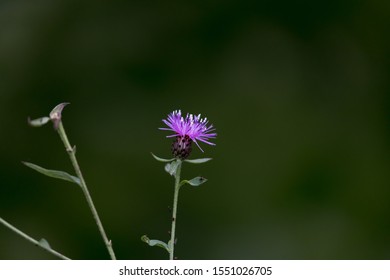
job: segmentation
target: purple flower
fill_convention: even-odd
[[[196,116],[191,114],[187,114],[185,118],[181,116],[181,110],[176,110],[169,114],[167,119],[162,120],[169,128],[159,128],[162,130],[167,130],[175,133],[166,137],[177,137],[172,146],[172,151],[175,156],[184,159],[188,157],[191,151],[191,145],[193,141],[196,144],[203,153],[203,151],[197,142],[200,141],[210,145],[216,145],[208,140],[216,138],[215,128],[210,124],[209,126],[207,118],[200,118],[200,114]]]

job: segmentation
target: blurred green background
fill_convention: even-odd
[[[78,158],[102,221],[119,259],[167,259],[167,254],[162,249],[149,247],[140,241],[142,234],[167,241],[174,181],[151,156],[150,151],[162,157],[169,157],[171,140],[164,137],[168,134],[158,130],[167,114],[175,109],[207,116],[218,130],[217,147],[204,146],[204,156],[195,146],[192,157],[213,157],[214,161],[201,165],[184,165],[183,176],[188,179],[202,174],[210,180],[200,188],[184,188],[180,194],[176,250],[178,259],[390,259],[390,35],[390,3],[382,0],[360,1],[286,1],[96,1],[2,0],[0,7],[0,216],[35,238],[45,237],[54,248],[73,259],[104,259],[108,256],[80,189],[75,185],[43,176],[23,166],[21,160],[74,173],[59,137],[50,125],[38,129],[29,127],[26,120],[47,115],[56,104],[66,101],[72,103],[63,111],[64,124],[71,142],[77,146]],[[14,234],[5,227],[0,227],[0,259],[49,259],[53,257]]]

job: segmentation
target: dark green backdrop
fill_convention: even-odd
[[[162,157],[169,157],[171,141],[158,128],[168,113],[175,109],[206,115],[218,130],[217,147],[204,146],[205,156],[215,158],[209,164],[184,166],[183,176],[188,179],[200,175],[210,179],[203,187],[182,189],[179,202],[177,255],[179,259],[390,259],[390,42],[389,38],[390,6],[388,1],[372,0],[368,1],[287,1],[97,1],[5,0],[0,2],[0,216],[37,239],[45,237],[55,249],[74,259],[104,259],[108,256],[80,190],[76,185],[45,177],[23,166],[21,160],[30,161],[48,168],[72,171],[71,165],[58,137],[51,126],[35,129],[27,125],[27,117],[46,116],[57,103],[72,102],[64,111],[64,124],[71,142],[77,146],[79,161],[106,230],[120,259],[166,259],[167,255],[162,249],[149,247],[140,241],[141,235],[167,240],[171,221],[168,206],[172,204],[173,180],[150,155],[151,151]],[[0,227],[0,259],[47,259],[52,257],[14,234],[4,227]],[[193,158],[204,156],[198,151],[194,151]]]

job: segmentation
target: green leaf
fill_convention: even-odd
[[[176,170],[179,165],[179,162],[178,161],[174,161],[170,163],[167,163],[165,166],[165,171],[169,173],[172,177],[173,176],[176,174]]]
[[[40,246],[47,249],[51,249],[51,247],[47,240],[43,238],[41,240],[40,238],[39,245]]]
[[[157,161],[164,162],[171,162],[175,160],[175,158],[170,159],[166,159],[158,157],[152,153],[151,154]]]
[[[156,246],[165,249],[169,254],[170,250],[169,247],[166,243],[159,240],[151,239],[150,239],[145,235],[144,234],[141,238],[142,241],[146,243],[150,246]]]
[[[213,159],[211,158],[199,158],[201,159],[185,160],[185,162],[196,164],[199,164],[207,162]]]
[[[48,117],[44,117],[40,118],[32,120],[29,117],[28,120],[28,124],[34,127],[40,127],[44,125],[50,121],[50,118]]]
[[[207,182],[207,179],[203,177],[199,176],[197,177],[196,177],[190,180],[183,180],[180,184],[180,186],[185,185],[183,184],[188,184],[192,186],[199,186],[204,183]]]
[[[33,169],[38,172],[50,177],[51,177],[68,181],[75,183],[81,186],[80,179],[65,172],[61,171],[54,170],[50,170],[46,169],[34,164],[27,162],[21,162],[25,165]]]
[[[188,185],[189,184],[192,186],[199,186],[204,183],[207,182],[207,179],[203,177],[199,176],[197,177],[196,177],[188,181]]]

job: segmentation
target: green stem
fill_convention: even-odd
[[[0,217],[0,223],[2,224],[14,232],[27,240],[37,246],[48,252],[61,259],[67,260],[71,260],[69,258],[54,250],[47,246],[43,246],[40,242],[34,239],[10,224]]]
[[[88,204],[99,230],[105,244],[112,260],[116,260],[116,257],[112,247],[112,242],[108,239],[96,209],[93,202],[85,181],[81,172],[75,153],[76,153],[75,148],[72,148],[68,139],[61,120],[59,123],[58,130],[57,130],[61,139],[65,146],[66,150],[68,153],[73,166],[75,171],[77,175],[80,180],[81,188],[84,194]]]
[[[173,260],[174,258],[175,235],[176,224],[177,218],[177,210],[178,200],[180,185],[180,180],[181,166],[182,162],[178,159],[177,161],[178,163],[175,174],[174,198],[173,203],[172,224],[171,230],[170,247],[170,260]]]

